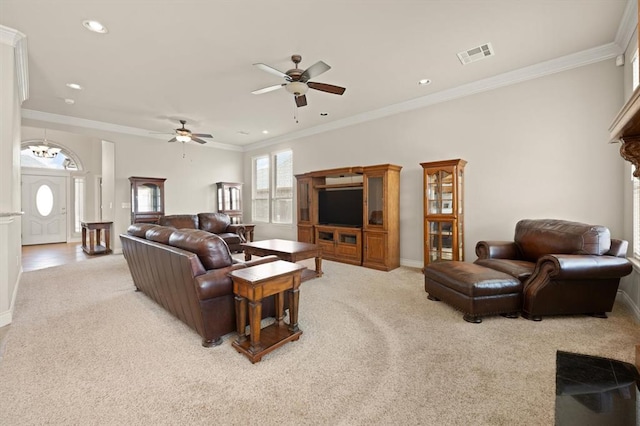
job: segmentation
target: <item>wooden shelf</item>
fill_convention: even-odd
[[[362,188],[363,186],[363,182],[355,182],[353,183],[331,184],[325,184],[315,185],[314,188],[317,189],[339,189],[358,188]]]

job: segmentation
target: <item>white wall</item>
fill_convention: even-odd
[[[21,269],[21,251],[20,182],[19,156],[20,148],[20,106],[17,77],[15,70],[14,45],[21,37],[8,28],[2,27],[0,31],[0,101],[0,327],[11,323]]]
[[[403,264],[422,264],[423,231],[422,218],[422,171],[419,162],[459,158],[467,159],[465,198],[465,260],[474,261],[475,242],[485,239],[513,240],[514,224],[521,218],[558,218],[606,225],[617,238],[624,234],[623,212],[623,161],[616,145],[608,144],[608,126],[623,103],[623,71],[611,59],[599,63],[412,111],[248,152],[244,159],[246,191],[251,190],[251,156],[289,147],[294,151],[294,173],[346,166],[390,163],[402,166],[400,204],[401,216],[401,258]],[[264,234],[295,238],[295,230],[272,228],[262,224]]]

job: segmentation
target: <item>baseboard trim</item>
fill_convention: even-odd
[[[625,292],[619,289],[617,292],[616,299],[627,305],[631,310],[634,316],[635,321],[640,324],[640,308],[636,305],[631,297]]]
[[[23,270],[20,267],[16,281],[15,287],[9,309],[10,310],[0,313],[0,327],[3,327],[12,323],[13,317],[13,313],[15,308],[15,304]]]
[[[400,259],[400,265],[403,266],[417,268],[423,269],[423,263],[422,261],[418,261],[411,259]]]

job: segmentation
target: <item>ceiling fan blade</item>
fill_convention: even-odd
[[[281,84],[272,86],[271,86],[261,89],[256,90],[251,92],[253,94],[261,94],[276,90],[286,85],[286,83]]]
[[[345,92],[346,88],[341,87],[333,85],[323,83],[311,82],[307,82],[307,86],[310,88],[317,90],[334,94],[341,95]]]
[[[300,77],[300,82],[305,82],[312,78],[313,78],[331,69],[331,67],[327,64],[322,61],[319,61],[314,64],[305,70]]]
[[[307,105],[306,95],[301,95],[299,96],[295,96],[295,100],[297,107],[302,107]]]
[[[267,72],[283,78],[288,78],[287,74],[267,65],[263,63],[254,63],[253,65]]]
[[[210,134],[196,133],[192,133],[192,137],[195,136],[195,137],[206,138],[212,138],[214,137]]]
[[[199,138],[195,137],[192,134],[191,140],[198,143],[202,144],[206,144],[207,142]]]
[[[176,142],[177,140],[177,138],[175,137],[171,139],[167,142],[171,142],[169,143],[173,142]]]

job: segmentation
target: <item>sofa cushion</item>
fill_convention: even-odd
[[[160,219],[160,225],[166,226],[170,226],[177,229],[198,229],[199,225],[198,220],[198,216],[194,214],[181,214],[179,215],[174,215],[162,216]]]
[[[155,224],[145,223],[134,223],[129,226],[127,230],[127,234],[142,238],[146,238],[146,232],[151,229],[159,226]]]
[[[505,273],[522,281],[524,281],[530,277],[535,267],[535,263],[527,261],[496,258],[488,258],[484,259],[478,259],[473,263],[482,266]]]
[[[170,235],[176,230],[173,227],[157,226],[147,230],[144,237],[148,240],[158,242],[164,244],[169,244]]]
[[[221,268],[232,265],[233,261],[227,245],[222,238],[214,234],[201,230],[181,229],[173,232],[169,239],[169,245],[180,248],[197,254],[203,266],[208,270]]]
[[[199,224],[199,228],[202,230],[217,234],[225,232],[230,224],[231,223],[230,218],[228,215],[221,213],[198,213]]]
[[[547,219],[535,220],[526,219],[517,222],[514,240],[520,249],[524,260],[534,261],[547,254],[575,254],[602,255],[609,251],[611,244],[610,232],[606,227],[562,220]]]

